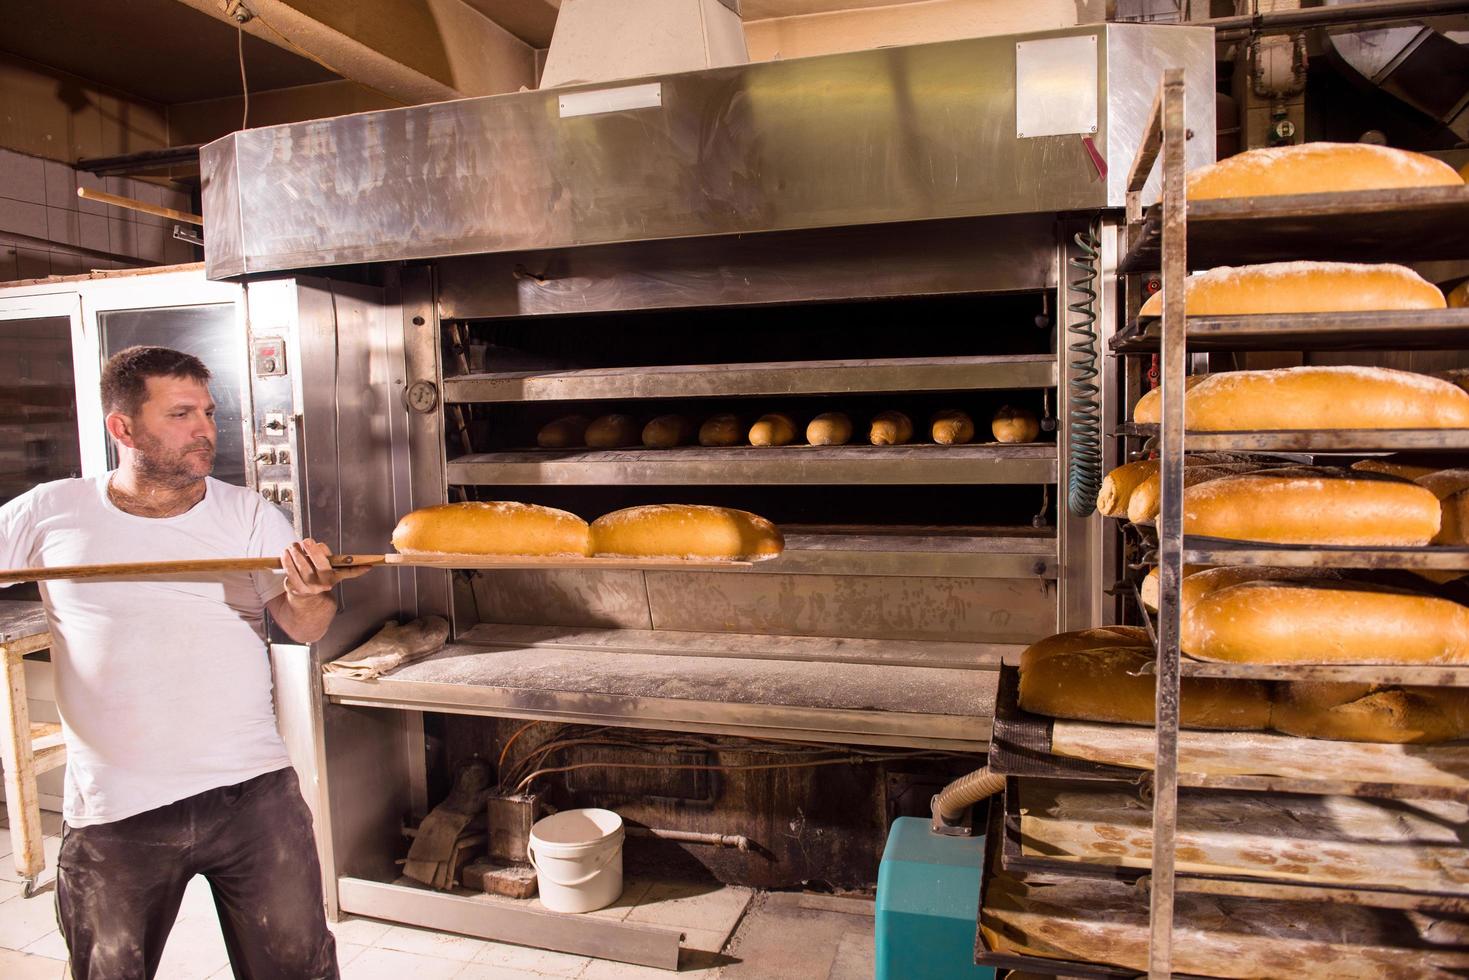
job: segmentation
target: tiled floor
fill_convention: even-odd
[[[865,980],[873,975],[871,902],[752,892],[748,889],[713,885],[629,880],[621,901],[593,916],[679,928],[686,934],[678,976],[738,980],[779,977],[783,980]],[[655,980],[671,976],[664,971],[493,942],[361,918],[349,918],[333,925],[343,977],[347,980],[428,980],[533,980],[537,978],[582,978],[588,980]],[[0,976],[8,980],[66,980],[66,949],[56,926],[53,891],[25,900],[9,856],[9,835],[0,829]],[[179,917],[167,943],[159,975],[162,980],[200,980],[232,977],[210,891],[203,878],[194,878],[186,893]],[[59,841],[59,816],[45,814],[47,881],[53,876]]]

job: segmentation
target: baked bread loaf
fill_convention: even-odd
[[[1232,566],[1213,568],[1202,566],[1184,566],[1180,594],[1181,608],[1186,609],[1203,595],[1244,582],[1265,580],[1304,581],[1341,578],[1340,573],[1333,569],[1323,568],[1298,568],[1263,566]],[[1140,599],[1147,608],[1156,611],[1158,607],[1160,586],[1159,569],[1155,567],[1148,572],[1140,586]]]
[[[1183,504],[1185,533],[1228,539],[1289,544],[1383,546],[1420,546],[1428,544],[1440,530],[1440,505],[1431,492],[1410,482],[1366,474],[1359,476],[1348,471],[1326,471],[1311,475],[1294,475],[1290,470],[1223,477],[1185,489]]]
[[[1271,727],[1286,734],[1332,740],[1383,743],[1437,743],[1469,737],[1469,690],[1454,688],[1406,687],[1327,682],[1286,682],[1278,684]]]
[[[1439,471],[1442,467],[1419,465],[1398,462],[1388,459],[1368,459],[1355,462],[1348,468],[1355,472],[1376,473],[1414,481],[1422,477]]]
[[[1134,422],[1140,424],[1161,424],[1162,390],[1161,385],[1144,393],[1135,404],[1132,417]],[[1185,376],[1185,387],[1186,393],[1211,375],[1201,374]]]
[[[1351,428],[1469,428],[1469,393],[1451,382],[1416,373],[1373,367],[1339,366],[1310,366],[1267,370],[1250,370],[1210,374],[1189,388],[1186,398],[1186,426],[1189,431],[1308,430]],[[1133,419],[1138,422],[1159,422],[1151,404],[1144,409],[1141,399]]]
[[[1447,305],[1441,291],[1412,270],[1402,265],[1298,261],[1235,267],[1219,267],[1187,277],[1185,305],[1188,316],[1442,309]],[[1163,291],[1150,296],[1139,311],[1140,317],[1162,316]]]
[[[1439,545],[1458,546],[1469,546],[1469,469],[1448,469],[1433,472],[1418,478],[1415,482],[1431,492],[1440,500],[1441,510],[1440,530],[1431,543]]]
[[[693,423],[684,416],[674,414],[655,417],[644,426],[641,436],[643,444],[649,448],[671,448],[688,443],[695,435]]]
[[[849,416],[840,412],[828,412],[817,415],[808,425],[806,431],[807,442],[813,446],[845,445],[850,441],[853,434],[853,425]]]
[[[772,413],[761,416],[751,428],[748,435],[749,443],[753,446],[777,446],[788,445],[795,440],[796,430],[794,421],[791,417],[782,413]]]
[[[739,560],[761,560],[780,555],[784,542],[781,533],[769,520],[745,511],[705,505],[659,504],[627,508],[600,517],[591,524],[591,548],[596,556],[678,559],[697,558]]]
[[[1143,459],[1121,465],[1108,473],[1103,479],[1096,503],[1097,510],[1102,516],[1117,518],[1126,516],[1131,495],[1139,484],[1159,472],[1160,461],[1156,459]]]
[[[1381,588],[1361,583],[1331,582],[1326,583],[1252,581],[1208,592],[1182,610],[1180,649],[1194,657],[1214,661],[1275,664],[1440,664],[1469,662],[1469,609],[1449,600],[1431,596]]]
[[[392,534],[392,545],[402,555],[456,554],[538,556],[587,556],[590,552],[588,524],[579,517],[564,510],[511,501],[483,502],[474,501],[440,505],[414,510],[401,519]]]
[[[1126,517],[1131,496],[1139,486],[1159,472],[1160,459],[1150,458],[1124,464],[1114,469],[1105,476],[1098,494],[1097,509],[1104,517]],[[1192,453],[1185,456],[1185,467],[1226,465],[1233,463],[1250,463],[1259,468],[1265,468],[1270,461],[1260,462],[1246,454],[1220,453]]]
[[[1036,441],[1040,432],[1040,425],[1035,412],[1025,408],[1004,405],[995,412],[992,421],[992,433],[995,439],[1002,443],[1026,443]]]
[[[904,444],[911,440],[913,433],[912,421],[906,414],[896,411],[884,411],[875,416],[870,422],[868,438],[871,445],[878,446],[886,446]]]
[[[1466,181],[1450,165],[1426,155],[1388,147],[1359,143],[1312,142],[1298,145],[1253,149],[1191,171],[1187,177],[1187,200],[1194,200],[1461,185]]]
[[[975,425],[971,416],[961,410],[952,409],[941,411],[935,414],[930,421],[931,438],[936,444],[947,445],[965,444],[973,441],[976,431]]]
[[[590,423],[585,434],[586,445],[591,448],[606,449],[628,447],[636,445],[640,442],[640,427],[632,416],[624,414],[614,413],[599,417]]]
[[[744,444],[746,431],[740,418],[734,414],[724,413],[710,417],[700,427],[698,437],[699,444],[708,447],[726,447]]]
[[[1143,523],[1155,520],[1161,505],[1161,471],[1156,471],[1135,487],[1129,499],[1127,518],[1131,523]],[[1226,463],[1217,465],[1184,466],[1184,484],[1185,488],[1227,476],[1258,471],[1262,468],[1257,463]]]
[[[1151,642],[1145,629],[1141,627],[1121,625],[1113,625],[1057,634],[1042,639],[1032,644],[1022,653],[1021,665],[1037,663],[1053,655],[1105,648],[1136,647],[1151,649]]]
[[[1467,280],[1450,291],[1446,298],[1448,308],[1464,308],[1469,307],[1469,280]]]
[[[546,424],[538,431],[537,444],[543,448],[573,448],[585,445],[585,434],[590,421],[584,416],[573,415],[560,418]]]
[[[1022,656],[1020,665],[1019,704],[1024,710],[1051,717],[1114,723],[1152,725],[1155,717],[1155,676],[1146,670],[1154,660],[1153,650],[1145,641],[1075,649],[1081,642],[1107,643],[1106,638],[1084,640],[1075,634],[1063,634],[1070,642],[1032,645]],[[1189,677],[1181,680],[1180,721],[1184,727],[1231,730],[1259,730],[1269,725],[1271,707],[1267,686],[1261,682]],[[1096,635],[1104,630],[1084,631]]]

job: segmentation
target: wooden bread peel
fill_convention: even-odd
[[[676,569],[694,567],[747,567],[751,561],[701,558],[682,559],[623,557],[538,556],[463,554],[406,555],[395,554],[333,555],[329,559],[334,568],[367,567],[380,565],[472,569],[567,568],[585,567],[641,569]],[[275,570],[282,567],[279,557],[185,560],[45,567],[0,570],[0,583],[147,576],[173,576],[201,573]]]

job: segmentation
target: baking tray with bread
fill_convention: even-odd
[[[1469,255],[1469,189],[1452,166],[1425,155],[1381,146],[1320,142],[1250,150],[1198,169],[1188,174],[1186,227],[1188,256],[1195,267],[1294,259],[1303,255],[1340,260],[1372,260],[1386,254],[1403,261]],[[1162,249],[1162,207],[1154,206],[1144,215],[1118,267],[1123,275],[1158,268]]]
[[[1187,789],[1180,794],[1178,816],[1178,890],[1269,898],[1310,898],[1314,889],[1329,889],[1331,902],[1469,912],[1469,849],[1454,828],[1469,819],[1469,805],[1456,801],[1386,801],[1351,797]],[[1136,882],[1152,871],[1151,799],[1140,788],[1067,781],[1009,778],[1005,790],[1001,857],[1006,871]]]
[[[1469,743],[1456,736],[1455,699],[1446,705],[1405,703],[1393,693],[1370,692],[1354,698],[1341,684],[1304,686],[1282,714],[1281,727],[1271,731],[1277,696],[1264,682],[1192,679],[1183,683],[1183,718],[1179,738],[1179,781],[1182,786],[1249,791],[1469,801]],[[1078,650],[1052,645],[1059,656],[1046,657],[1047,672],[1023,682],[1020,669],[1006,664],[999,672],[989,765],[998,775],[1145,785],[1151,778],[1155,742],[1152,674],[1135,670],[1145,657],[1134,647],[1094,647]]]

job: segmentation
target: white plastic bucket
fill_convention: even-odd
[[[585,808],[564,811],[535,822],[529,835],[528,856],[538,875],[540,900],[546,908],[554,911],[578,913],[598,910],[616,902],[623,891],[622,851],[625,834],[621,816],[606,809]]]

